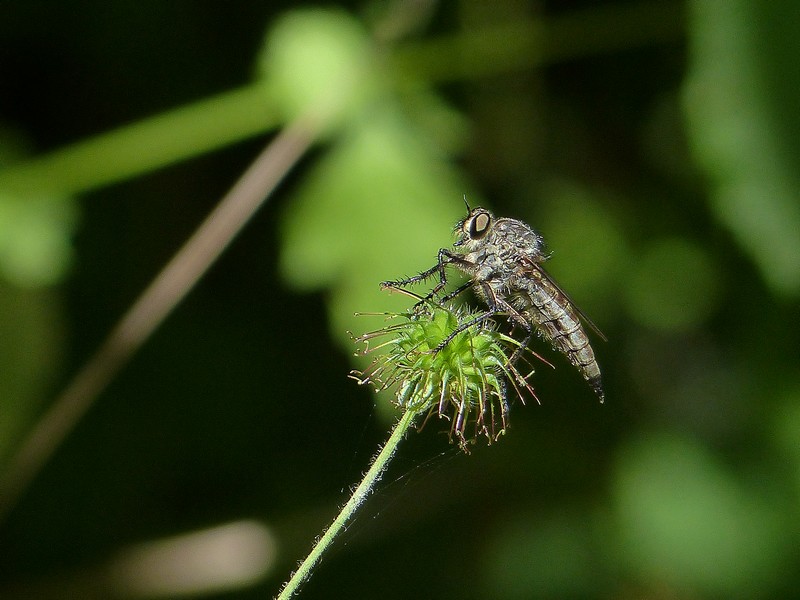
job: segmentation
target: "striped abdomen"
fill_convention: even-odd
[[[519,287],[521,293],[517,294],[514,303],[529,322],[536,327],[546,340],[552,343],[556,349],[566,355],[569,360],[579,371],[602,402],[604,398],[604,391],[599,367],[587,335],[569,299],[549,281],[537,271],[523,281]]]

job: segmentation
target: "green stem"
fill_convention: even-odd
[[[331,525],[319,539],[308,555],[281,590],[277,600],[285,600],[291,597],[299,588],[302,583],[307,580],[316,564],[341,530],[355,513],[372,490],[386,469],[400,442],[416,417],[417,411],[407,410],[399,420],[386,443],[377,455],[369,469],[350,498]]]
[[[282,124],[282,118],[271,108],[268,88],[262,81],[146,119],[71,145],[43,156],[6,167],[0,174],[0,188],[3,192],[22,195],[41,194],[66,195],[84,192],[133,177],[268,131]],[[683,3],[648,0],[640,3],[592,8],[556,17],[468,31],[398,46],[393,55],[395,67],[408,78],[435,83],[474,79],[499,73],[529,69],[558,61],[653,44],[678,38],[683,32]]]
[[[441,83],[456,81],[471,81],[481,77],[532,69],[562,61],[652,45],[679,39],[684,32],[683,15],[683,3],[648,0],[632,4],[617,4],[572,11],[559,16],[493,25],[482,25],[477,28],[399,45],[393,54],[395,67],[413,81]]]
[[[130,178],[267,131],[279,125],[281,120],[270,107],[268,90],[263,83],[257,83],[193,103],[131,124],[68,146],[37,158],[11,165],[0,172],[0,188],[7,192],[72,194],[86,191]]]
[[[272,140],[187,241],[136,300],[114,328],[97,351],[82,367],[22,440],[0,474],[0,522],[13,507],[32,480],[118,372],[184,298],[317,139],[320,131],[329,120],[326,106],[320,105],[306,115],[297,118]]]

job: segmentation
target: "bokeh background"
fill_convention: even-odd
[[[285,2],[108,2],[0,2],[0,469],[8,468],[26,435],[149,282],[277,131],[295,115],[320,100],[334,102],[315,145],[206,276],[102,393],[0,521],[0,598],[270,597],[335,513],[396,419],[396,409],[346,377],[358,365],[347,330],[362,333],[382,323],[352,312],[396,310],[407,300],[378,291],[378,283],[430,267],[464,209],[461,197],[532,224],[550,245],[550,271],[610,340],[594,342],[606,380],[607,402],[601,406],[573,368],[538,343],[557,368],[539,367],[533,381],[542,404],[513,405],[508,433],[490,448],[480,441],[467,456],[447,443],[448,424],[434,420],[408,438],[377,492],[302,591],[304,598],[793,598],[800,588],[800,309],[800,71],[797,67],[800,9],[792,0],[594,1],[380,1],[316,4]]]

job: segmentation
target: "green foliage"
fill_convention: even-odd
[[[796,296],[800,293],[800,206],[796,193],[800,185],[800,108],[797,93],[800,83],[794,57],[800,20],[794,0],[752,2],[747,0],[698,0],[690,3],[691,59],[685,90],[685,103],[689,126],[688,133],[698,160],[709,176],[714,187],[710,207],[717,219],[731,230],[759,267],[772,289],[785,295]]]
[[[0,466],[5,460],[39,411],[63,350],[63,308],[57,294],[51,288],[19,287],[0,281],[0,372],[0,410],[3,416],[0,420]]]
[[[451,422],[451,440],[454,436],[464,450],[481,434],[491,443],[504,434],[508,418],[509,390],[514,391],[524,405],[523,391],[535,398],[529,384],[509,361],[511,356],[520,346],[519,342],[497,331],[490,321],[467,328],[448,340],[461,326],[475,318],[476,313],[466,309],[426,303],[404,313],[391,313],[382,316],[395,322],[372,332],[357,337],[355,341],[365,345],[362,355],[374,354],[371,365],[362,373],[355,371],[354,376],[361,384],[370,383],[377,391],[394,390],[397,406],[416,413],[437,413]]]
[[[522,511],[498,524],[489,542],[488,563],[485,574],[484,595],[510,599],[541,598],[562,598],[592,597],[607,579],[609,566],[599,530],[586,515],[586,508],[560,506],[543,519],[541,514]]]
[[[0,468],[39,410],[62,350],[62,309],[56,288],[68,275],[74,256],[71,241],[77,222],[77,207],[72,199],[53,195],[14,193],[0,188],[0,416]],[[21,159],[23,145],[18,138],[0,131],[0,169]]]
[[[33,287],[57,284],[66,275],[72,260],[72,249],[70,241],[77,223],[77,209],[72,199],[54,193],[46,194],[34,189],[4,189],[0,184],[0,276],[7,281],[23,287]],[[3,168],[21,159],[20,143],[13,137],[4,135],[0,129],[0,176]]]
[[[76,219],[76,210],[71,200],[63,198],[41,197],[15,197],[0,194],[0,270],[6,279],[18,285],[30,287],[54,284],[60,282],[67,272],[72,260],[72,249],[70,241]]]
[[[606,197],[599,190],[590,188],[577,182],[554,178],[542,184],[538,191],[541,196],[540,207],[535,219],[541,231],[546,232],[547,249],[552,255],[547,267],[575,300],[591,314],[599,317],[611,299],[617,296],[620,288],[626,288],[629,284],[626,263],[633,251],[630,233],[626,231],[621,218],[613,211],[614,199]]]
[[[448,242],[448,233],[463,210],[460,198],[466,186],[462,176],[425,134],[415,129],[396,105],[372,106],[344,131],[336,142],[307,174],[284,214],[282,241],[281,271],[288,282],[302,290],[327,289],[329,296],[328,307],[332,334],[344,345],[350,343],[344,332],[357,330],[361,325],[353,316],[355,312],[375,307],[400,310],[406,299],[387,299],[377,283],[397,274],[411,273],[434,261],[439,247]]]
[[[643,325],[665,330],[683,330],[701,326],[713,312],[719,300],[719,283],[716,269],[703,248],[683,238],[651,240],[642,251],[642,255],[628,282],[626,299],[631,314]]]
[[[287,13],[271,28],[258,63],[259,73],[268,87],[270,95],[287,121],[310,111],[331,111],[324,116],[328,127],[336,126],[347,114],[353,115],[359,108],[366,91],[376,86],[379,78],[367,34],[357,20],[343,12],[320,10],[300,10]]]
[[[96,5],[97,13],[60,3],[41,12],[32,2],[9,5],[0,26],[5,115],[47,151],[25,160],[13,144],[0,145],[0,451],[4,458],[59,385],[93,350],[127,305],[257,151],[230,145],[272,131],[310,110],[321,120],[317,147],[283,184],[275,208],[233,244],[229,255],[114,383],[0,530],[0,597],[39,597],[38,578],[70,591],[55,574],[102,588],[107,577],[85,577],[121,546],[214,524],[244,513],[259,518],[279,540],[280,562],[299,558],[322,524],[384,431],[368,420],[365,395],[346,378],[354,333],[366,329],[358,310],[405,314],[409,298],[380,291],[379,282],[430,268],[464,210],[461,197],[533,224],[553,252],[547,268],[610,339],[596,349],[608,386],[607,403],[599,408],[563,359],[535,340],[533,348],[557,367],[538,370],[532,381],[543,404],[516,413],[503,443],[436,466],[403,502],[396,485],[376,500],[382,518],[370,520],[307,586],[309,597],[421,594],[440,598],[775,597],[799,587],[797,555],[800,496],[800,395],[798,391],[800,214],[797,13],[793,2],[693,0],[683,22],[680,2],[607,3],[533,15],[530,3],[466,1],[410,17],[412,26],[380,27],[396,5],[371,5],[375,26],[338,8],[280,12],[263,2],[187,8],[180,3]],[[443,447],[430,426],[403,448],[412,464],[424,464]],[[396,591],[385,586],[401,564],[411,564]],[[65,142],[119,123],[121,128],[64,146]],[[277,584],[238,592],[264,598]],[[425,370],[437,365],[432,356],[411,354]],[[186,164],[175,164],[224,147],[226,152]],[[370,357],[358,357],[352,366],[365,370]],[[384,32],[411,31],[404,41]],[[422,5],[401,2],[403,12]]]
[[[715,597],[745,597],[757,595],[776,575],[777,566],[790,544],[785,523],[779,520],[774,501],[757,488],[748,487],[700,445],[672,434],[659,434],[632,441],[621,450],[613,492],[616,508],[623,560],[644,577],[665,581],[677,590],[697,590]]]

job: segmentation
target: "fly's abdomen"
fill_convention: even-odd
[[[525,316],[556,349],[564,354],[579,371],[595,392],[602,402],[604,395],[600,371],[587,335],[569,301],[566,297],[546,281],[541,279],[537,281],[530,281],[526,288],[526,294],[519,299],[524,301],[520,307]]]

